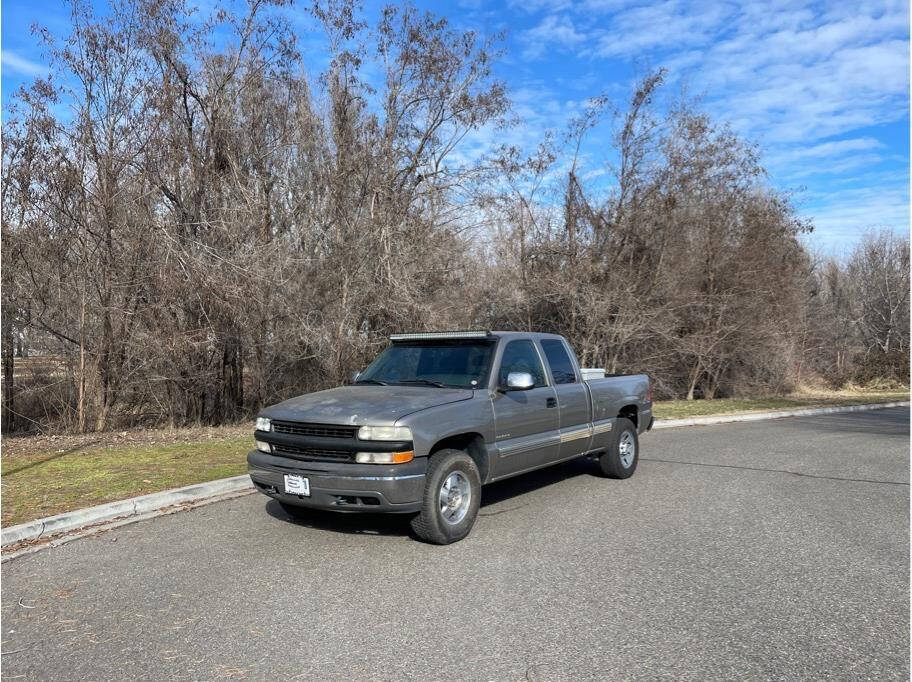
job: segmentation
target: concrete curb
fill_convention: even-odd
[[[826,414],[866,411],[896,407],[910,407],[910,401],[899,401],[882,403],[812,408],[803,408],[791,410],[747,413],[727,415],[674,419],[656,420],[652,429],[672,428],[677,427],[769,420],[788,417],[821,415]]]
[[[207,499],[254,488],[247,474],[240,476],[191,485],[65,513],[5,528],[0,533],[0,546],[4,547],[18,542],[29,541],[78,529],[112,519],[136,517],[176,505],[191,504]]]
[[[253,494],[254,490],[251,488],[205,498],[157,509],[132,516],[118,517],[55,534],[43,536],[33,541],[26,540],[3,547],[0,563],[4,564],[20,557],[63,545],[79,539],[114,530],[123,526],[162,516],[184,512],[211,504]]]
[[[116,519],[118,525],[149,518],[166,509],[178,505],[193,505],[234,493],[252,492],[253,486],[247,474],[239,476],[187,486],[61,514],[2,529],[0,536],[0,546],[5,547],[17,543],[31,541],[82,529]],[[653,429],[767,420],[787,417],[820,415],[844,412],[852,412],[910,406],[910,401],[801,409],[679,419],[656,420]]]

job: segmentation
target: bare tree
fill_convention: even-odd
[[[877,378],[873,375],[882,374],[886,378],[899,378],[907,380],[909,357],[909,326],[910,252],[909,241],[886,230],[866,233],[850,257],[846,273],[854,295],[854,314],[864,351],[865,378]]]
[[[73,389],[58,407],[61,418],[80,429],[108,427],[114,413],[120,421],[220,422],[293,392],[337,383],[366,361],[390,330],[458,318],[463,308],[449,296],[467,268],[466,217],[473,211],[470,187],[480,174],[479,164],[455,154],[470,131],[496,121],[507,109],[503,86],[490,74],[495,42],[452,29],[444,21],[411,9],[387,9],[373,29],[360,20],[354,2],[314,5],[312,14],[326,29],[330,66],[324,74],[307,75],[279,1],[252,0],[240,16],[218,9],[200,22],[180,0],[115,1],[104,18],[95,16],[89,4],[72,3],[73,34],[59,47],[46,35],[58,78],[22,93],[4,134],[4,265],[19,264],[4,287],[4,332],[9,339],[16,309],[30,310],[28,326],[44,334],[69,373],[61,383]],[[380,68],[381,84],[361,72],[367,59]],[[57,116],[60,102],[73,108],[74,116]],[[9,380],[5,405],[12,410],[13,382]]]
[[[309,74],[282,0],[251,0],[196,17],[185,0],[111,0],[109,11],[96,14],[91,3],[71,0],[72,32],[63,39],[41,32],[55,73],[18,92],[3,124],[2,213],[3,427],[87,430],[148,423],[218,423],[247,416],[261,405],[342,382],[375,354],[391,331],[480,325],[561,332],[569,337],[585,364],[652,374],[660,395],[695,398],[783,390],[796,375],[819,374],[836,381],[908,373],[908,242],[884,235],[868,237],[847,265],[813,263],[797,238],[811,227],[797,218],[788,197],[770,189],[756,149],[685,101],[663,100],[664,70],[646,74],[621,105],[599,95],[564,131],[546,131],[532,148],[503,147],[482,155],[470,143],[474,131],[500,130],[513,120],[506,92],[491,68],[500,54],[499,36],[487,39],[410,7],[387,7],[372,26],[354,0],[315,2],[308,15],[323,32],[327,67]],[[597,130],[610,140],[605,168],[592,169],[584,153]],[[42,369],[25,374],[19,357],[29,344],[47,357]]]

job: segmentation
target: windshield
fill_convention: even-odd
[[[360,375],[355,383],[366,384],[425,385],[446,388],[479,388],[485,385],[494,346],[492,342],[450,342],[438,343],[395,344],[389,347]]]

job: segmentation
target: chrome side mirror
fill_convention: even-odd
[[[357,371],[353,373],[352,378],[352,383],[358,382],[357,381],[359,377],[360,377],[361,373],[360,371]]]
[[[528,390],[534,387],[534,378],[529,372],[510,372],[507,377],[507,390]]]

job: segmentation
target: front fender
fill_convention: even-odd
[[[435,444],[446,438],[467,433],[480,433],[486,443],[494,442],[494,420],[492,403],[486,392],[475,390],[475,395],[469,400],[438,406],[415,412],[399,419],[395,424],[409,427],[412,432],[415,456],[427,456]]]

